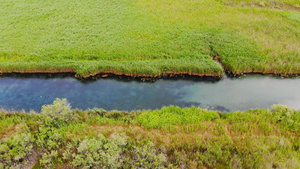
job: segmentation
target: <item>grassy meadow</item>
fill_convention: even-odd
[[[107,111],[96,108],[84,111],[71,109],[66,99],[57,99],[50,105],[43,106],[40,114],[33,112],[28,113],[22,112],[12,112],[0,111],[0,168],[77,168],[250,168],[279,168],[298,169],[300,165],[300,112],[284,106],[277,105],[269,109],[257,109],[244,112],[221,113],[216,111],[211,111],[194,107],[189,108],[165,107],[160,110],[147,110],[131,112]]]
[[[45,0],[41,1],[35,0],[0,0],[0,73],[23,72],[31,73],[40,72],[76,72],[78,76],[88,76],[106,72],[136,76],[158,76],[173,73],[181,73],[197,75],[209,75],[221,76],[225,70],[211,58],[220,56],[222,64],[227,71],[234,74],[257,72],[262,73],[285,74],[300,74],[300,17],[299,8],[300,2],[296,0],[255,1],[243,0],[113,0],[89,0],[83,1],[75,0],[71,1],[65,0],[56,1]]]

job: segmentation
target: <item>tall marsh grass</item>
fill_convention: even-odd
[[[113,71],[119,73],[147,75],[158,75],[165,72],[183,72],[222,75],[222,68],[211,59],[215,56],[222,56],[221,61],[227,70],[235,74],[251,72],[286,74],[299,74],[300,66],[299,16],[298,12],[290,12],[275,10],[252,8],[243,8],[224,5],[226,1],[206,0],[195,1],[189,0],[143,0],[97,1],[93,0],[69,2],[65,0],[53,2],[49,0],[39,1],[27,1],[15,0],[14,2],[4,1],[0,3],[0,30],[1,34],[0,43],[0,73],[19,72],[37,72],[43,70],[54,72],[74,71],[80,76],[86,76],[105,71]],[[296,1],[275,0],[278,2],[295,6],[300,4]]]

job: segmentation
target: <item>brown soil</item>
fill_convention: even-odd
[[[35,166],[39,159],[39,157],[37,153],[33,150],[31,154],[26,157],[26,160],[28,160],[28,163],[26,164],[24,164],[20,167],[23,169],[31,169]]]

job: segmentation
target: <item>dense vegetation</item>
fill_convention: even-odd
[[[0,168],[18,168],[22,167],[35,168],[167,168],[290,168],[300,168],[300,112],[287,107],[277,105],[267,110],[263,109],[249,110],[245,112],[222,113],[193,107],[184,109],[172,106],[163,108],[159,110],[137,111],[132,113],[113,111],[109,112],[96,108],[84,111],[78,110],[73,110],[65,99],[56,99],[53,104],[43,106],[40,114],[30,113],[0,111]]]
[[[36,0],[1,0],[0,7],[0,73],[19,72],[76,72],[78,76],[87,76],[102,72],[131,75],[157,76],[169,73],[182,73],[198,75],[211,75],[220,76],[223,72],[221,66],[213,61],[212,57],[218,56],[226,69],[234,74],[256,72],[282,74],[300,74],[300,19],[299,8],[300,2],[296,0],[265,0],[261,1],[239,0],[122,0],[115,1],[99,0],[72,1],[64,0],[57,1],[47,0],[40,1]]]

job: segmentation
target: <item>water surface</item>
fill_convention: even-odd
[[[224,112],[231,111],[247,110],[251,108],[268,108],[272,105],[277,104],[284,104],[296,109],[300,109],[300,78],[290,79],[286,79],[257,75],[249,75],[244,78],[225,78],[219,81],[215,80],[201,79],[197,78],[191,79],[160,79],[153,83],[147,82],[119,80],[115,78],[100,79],[93,81],[83,82],[71,77],[58,78],[34,77],[29,78],[11,77],[0,77],[0,107],[9,110],[19,110],[23,109],[27,111],[32,110],[40,111],[42,105],[47,104],[51,104],[55,98],[67,98],[73,108],[86,109],[96,107],[103,108],[107,110],[124,110],[128,111],[140,109],[153,109],[160,108],[164,106],[174,105],[182,107],[194,106],[211,109],[219,110]]]

